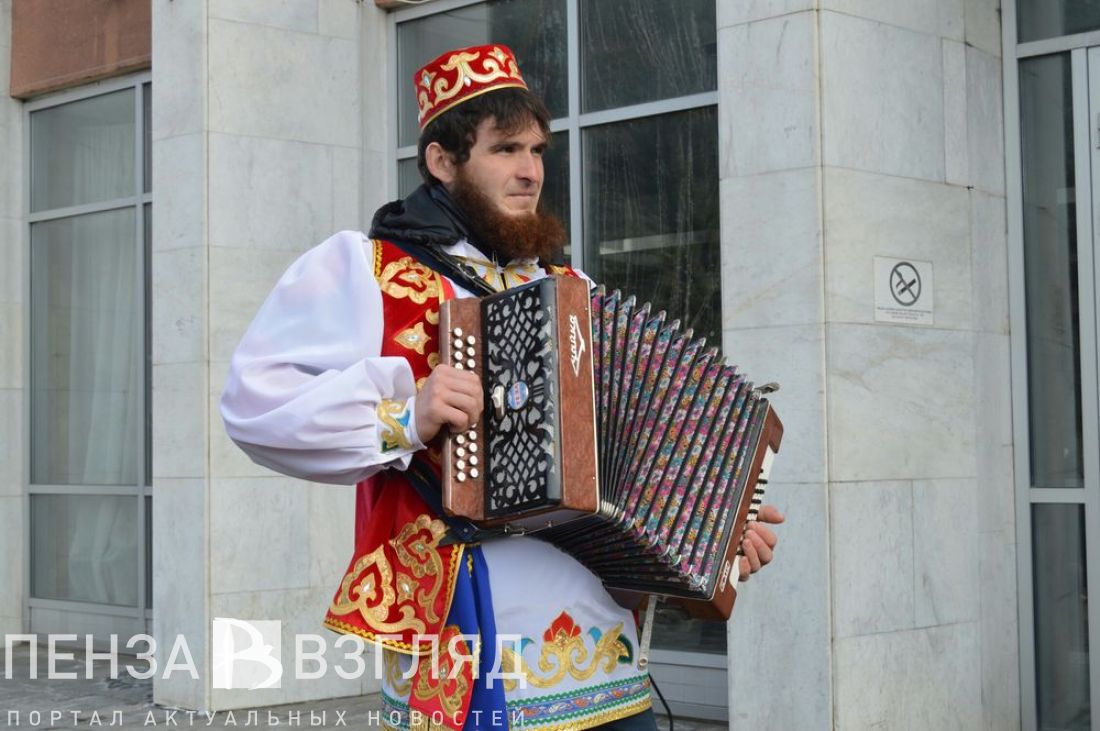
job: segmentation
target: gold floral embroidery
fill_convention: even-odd
[[[407,297],[417,304],[424,304],[429,298],[438,297],[440,293],[436,275],[430,268],[406,256],[387,265],[379,277],[379,284],[382,291],[398,299]]]
[[[461,632],[457,625],[446,625],[440,637],[440,651],[437,657],[427,655],[421,658],[416,683],[413,692],[417,700],[428,701],[438,698],[440,706],[446,715],[453,718],[461,708],[464,699],[469,689],[469,681],[465,672],[459,672],[449,651],[451,637]],[[455,651],[466,659],[458,661],[468,665],[470,653],[467,643],[460,638],[455,644]],[[432,662],[438,662],[438,668],[431,668]],[[455,677],[451,677],[453,670]]]
[[[377,417],[385,427],[381,433],[381,447],[383,453],[397,449],[413,449],[407,434],[410,416],[406,402],[384,399],[379,404],[376,410]]]
[[[440,540],[447,530],[440,520],[433,520],[427,515],[420,515],[416,520],[405,525],[397,536],[389,542],[400,564],[418,580],[428,576],[434,579],[429,587],[417,591],[417,583],[404,572],[396,571],[386,556],[383,545],[359,558],[345,577],[329,611],[336,615],[345,615],[358,611],[376,633],[396,633],[409,630],[415,633],[425,633],[426,624],[416,616],[413,600],[425,609],[425,617],[430,623],[440,620],[433,606],[445,579],[442,560],[437,549]],[[395,607],[400,616],[394,621],[387,621]]]
[[[425,354],[425,349],[431,337],[426,333],[422,322],[417,322],[414,326],[401,331],[394,336],[394,341],[406,348],[414,351],[421,355]]]
[[[422,389],[427,379],[427,377],[422,377],[416,381],[416,387],[418,391]]]
[[[595,638],[595,645],[591,654],[580,629],[566,612],[562,612],[545,632],[537,666],[542,675],[536,674],[521,654],[531,641],[526,639],[519,653],[508,647],[502,648],[502,670],[507,673],[519,673],[525,676],[528,683],[539,688],[550,688],[562,681],[567,674],[578,681],[585,681],[600,670],[607,674],[613,673],[621,658],[630,657],[631,653],[620,638],[624,624],[619,623],[606,632],[590,631],[588,636]],[[517,680],[505,680],[505,690],[515,690]]]
[[[439,354],[437,352],[429,353],[428,360],[428,364],[430,368],[434,369],[441,362]]]
[[[428,323],[434,325],[439,325],[439,314],[438,310],[434,310],[428,309],[425,314],[425,318]]]
[[[405,678],[400,666],[400,654],[389,650],[383,650],[383,655],[385,679],[394,692],[402,696],[406,695],[410,692],[412,683],[411,678]]]

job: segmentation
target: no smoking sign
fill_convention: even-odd
[[[883,257],[874,257],[875,321],[909,324],[930,325],[934,323],[933,272],[932,262],[909,259],[899,259]]]

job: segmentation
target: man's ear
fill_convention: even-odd
[[[453,157],[437,142],[432,141],[425,149],[425,161],[429,172],[446,186],[450,185],[456,177],[456,165]]]

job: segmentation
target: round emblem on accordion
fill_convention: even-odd
[[[510,386],[507,392],[507,402],[509,407],[513,410],[518,410],[527,402],[529,394],[528,388],[525,382],[519,381]]]

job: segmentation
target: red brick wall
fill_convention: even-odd
[[[12,97],[25,98],[150,67],[151,59],[151,0],[13,0],[12,9],[11,73],[10,92]]]

